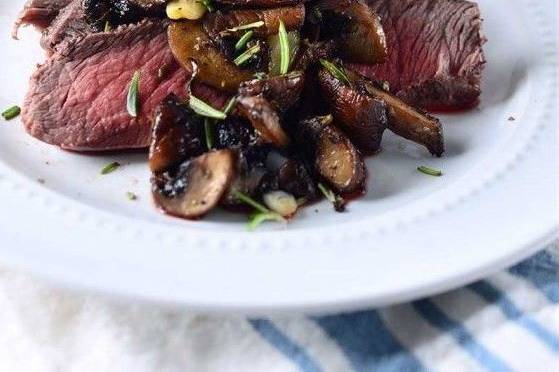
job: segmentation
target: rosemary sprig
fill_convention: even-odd
[[[131,117],[138,117],[139,107],[139,90],[140,72],[136,71],[133,76],[129,88],[127,98],[127,110]]]

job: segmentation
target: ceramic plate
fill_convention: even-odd
[[[448,148],[445,158],[431,158],[422,148],[387,134],[381,154],[368,160],[371,187],[367,196],[350,204],[348,213],[336,214],[326,202],[304,210],[288,227],[268,225],[256,232],[247,232],[243,217],[217,213],[200,222],[186,222],[161,215],[153,208],[149,192],[149,174],[144,153],[88,156],[65,152],[27,137],[17,120],[0,124],[0,259],[8,264],[27,269],[65,286],[184,306],[197,310],[260,314],[285,311],[326,312],[390,304],[442,291],[470,282],[524,258],[553,238],[559,229],[558,168],[557,105],[555,68],[557,59],[553,25],[553,0],[487,0],[479,1],[485,21],[487,67],[485,72],[481,105],[471,112],[442,116]],[[19,42],[9,39],[11,26],[19,7],[12,2],[0,3],[2,70],[0,77],[0,108],[22,102],[29,77],[36,63],[43,59],[36,32],[25,30]],[[418,164],[443,169],[444,177],[432,178],[415,171]],[[100,168],[115,160],[125,165],[108,176],[99,176]],[[140,196],[136,202],[125,198],[129,190]]]

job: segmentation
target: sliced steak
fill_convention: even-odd
[[[28,0],[18,18],[15,24],[13,31],[12,36],[17,39],[17,35],[20,25],[33,25],[41,29],[48,27],[53,20],[62,9],[69,4],[73,0]]]
[[[462,0],[367,0],[369,4],[380,16],[387,36],[389,57],[386,63],[376,66],[358,66],[357,70],[369,77],[388,81],[392,92],[408,103],[428,109],[442,110],[471,108],[477,104],[481,92],[480,85],[481,73],[485,63],[482,47],[485,41],[480,29],[482,22],[478,6],[474,3]]]
[[[64,44],[64,48],[59,48],[32,76],[22,115],[23,122],[27,131],[40,140],[72,150],[104,150],[148,147],[154,109],[171,92],[184,98],[187,73],[177,65],[168,46],[165,22],[145,21],[139,24],[122,27],[110,33],[96,33],[88,35],[77,42]],[[138,69],[141,73],[139,96],[141,109],[138,118],[131,117],[126,110],[127,91],[133,74]],[[158,78],[160,67],[165,69],[164,77]]]
[[[70,41],[87,36],[89,34],[94,32],[93,28],[86,22],[84,11],[82,4],[82,0],[74,0],[60,11],[56,18],[52,22],[49,27],[44,30],[41,40],[41,45],[46,51],[50,53],[54,52],[59,44],[66,40]]]

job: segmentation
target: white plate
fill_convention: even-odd
[[[218,213],[201,222],[188,222],[163,216],[153,208],[149,195],[149,175],[143,154],[88,156],[68,153],[38,142],[25,134],[18,122],[0,124],[0,259],[7,263],[26,268],[71,288],[86,288],[103,292],[187,306],[202,311],[234,311],[253,314],[287,311],[324,312],[390,304],[456,287],[511,264],[539,249],[559,230],[557,163],[559,146],[552,120],[557,120],[556,79],[553,68],[557,60],[552,27],[553,0],[480,0],[485,21],[484,30],[489,40],[486,46],[487,62],[481,107],[468,113],[443,116],[448,152],[443,159],[433,159],[421,148],[387,134],[382,154],[367,161],[371,171],[369,195],[351,204],[347,214],[336,214],[327,203],[306,210],[286,228],[269,225],[257,232],[247,233],[241,217]],[[42,58],[36,35],[29,29],[18,43],[8,38],[17,7],[11,2],[2,2],[0,9],[2,64],[0,79],[0,107],[21,102],[34,64]],[[442,178],[428,177],[414,170],[422,163],[445,170]],[[105,178],[98,175],[103,164],[117,160],[127,165]],[[141,197],[136,203],[127,200],[125,193],[132,190]]]

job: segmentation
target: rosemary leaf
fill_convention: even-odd
[[[118,169],[121,165],[119,162],[113,162],[109,164],[108,164],[104,167],[102,169],[100,173],[102,175],[106,175],[111,173]]]
[[[189,101],[190,108],[196,112],[199,115],[206,117],[220,120],[224,120],[227,116],[225,113],[214,108],[208,104],[191,94]]]
[[[213,148],[214,144],[214,134],[213,127],[214,123],[212,119],[208,118],[205,118],[204,123],[205,138],[207,149],[210,150]]]
[[[277,213],[273,212],[265,213],[258,212],[253,214],[249,217],[249,221],[247,225],[248,230],[252,231],[258,228],[262,224],[267,221],[284,223],[287,221]]]
[[[343,83],[349,86],[353,85],[352,84],[343,67],[339,67],[337,66],[333,63],[323,59],[320,59],[320,62],[323,67],[334,77],[339,80]]]
[[[248,49],[240,55],[233,61],[235,65],[240,66],[245,63],[247,62],[258,53],[260,52],[261,48],[259,44],[257,44],[252,47]]]
[[[258,21],[256,22],[251,23],[243,25],[242,25],[225,30],[229,32],[234,32],[252,29],[261,27],[265,25],[265,22],[263,21]]]
[[[341,212],[345,211],[345,205],[346,203],[344,199],[340,196],[336,194],[330,189],[325,185],[319,182],[318,187],[319,189],[326,199],[333,204],[335,209],[337,212]]]
[[[238,200],[252,207],[256,210],[262,213],[271,213],[271,211],[266,207],[249,196],[239,191],[234,191],[233,194]]]
[[[235,107],[237,98],[235,97],[234,97],[230,99],[225,106],[224,105],[223,111],[226,115],[230,115],[229,114],[234,108]]]
[[[139,107],[139,90],[140,72],[136,71],[133,76],[129,87],[127,99],[127,110],[131,117],[138,117]]]
[[[438,177],[441,177],[443,174],[441,170],[438,170],[430,167],[424,166],[420,166],[416,169],[419,171],[427,175]]]
[[[251,40],[254,34],[254,31],[250,30],[246,32],[245,32],[241,38],[238,41],[235,46],[235,50],[238,51],[244,49],[247,43],[247,42]]]
[[[289,73],[290,59],[290,48],[288,36],[284,23],[280,20],[279,28],[278,32],[280,48],[280,74],[283,75]]]
[[[21,108],[18,106],[13,106],[9,108],[2,112],[2,117],[6,120],[11,120],[20,115],[21,111]]]

